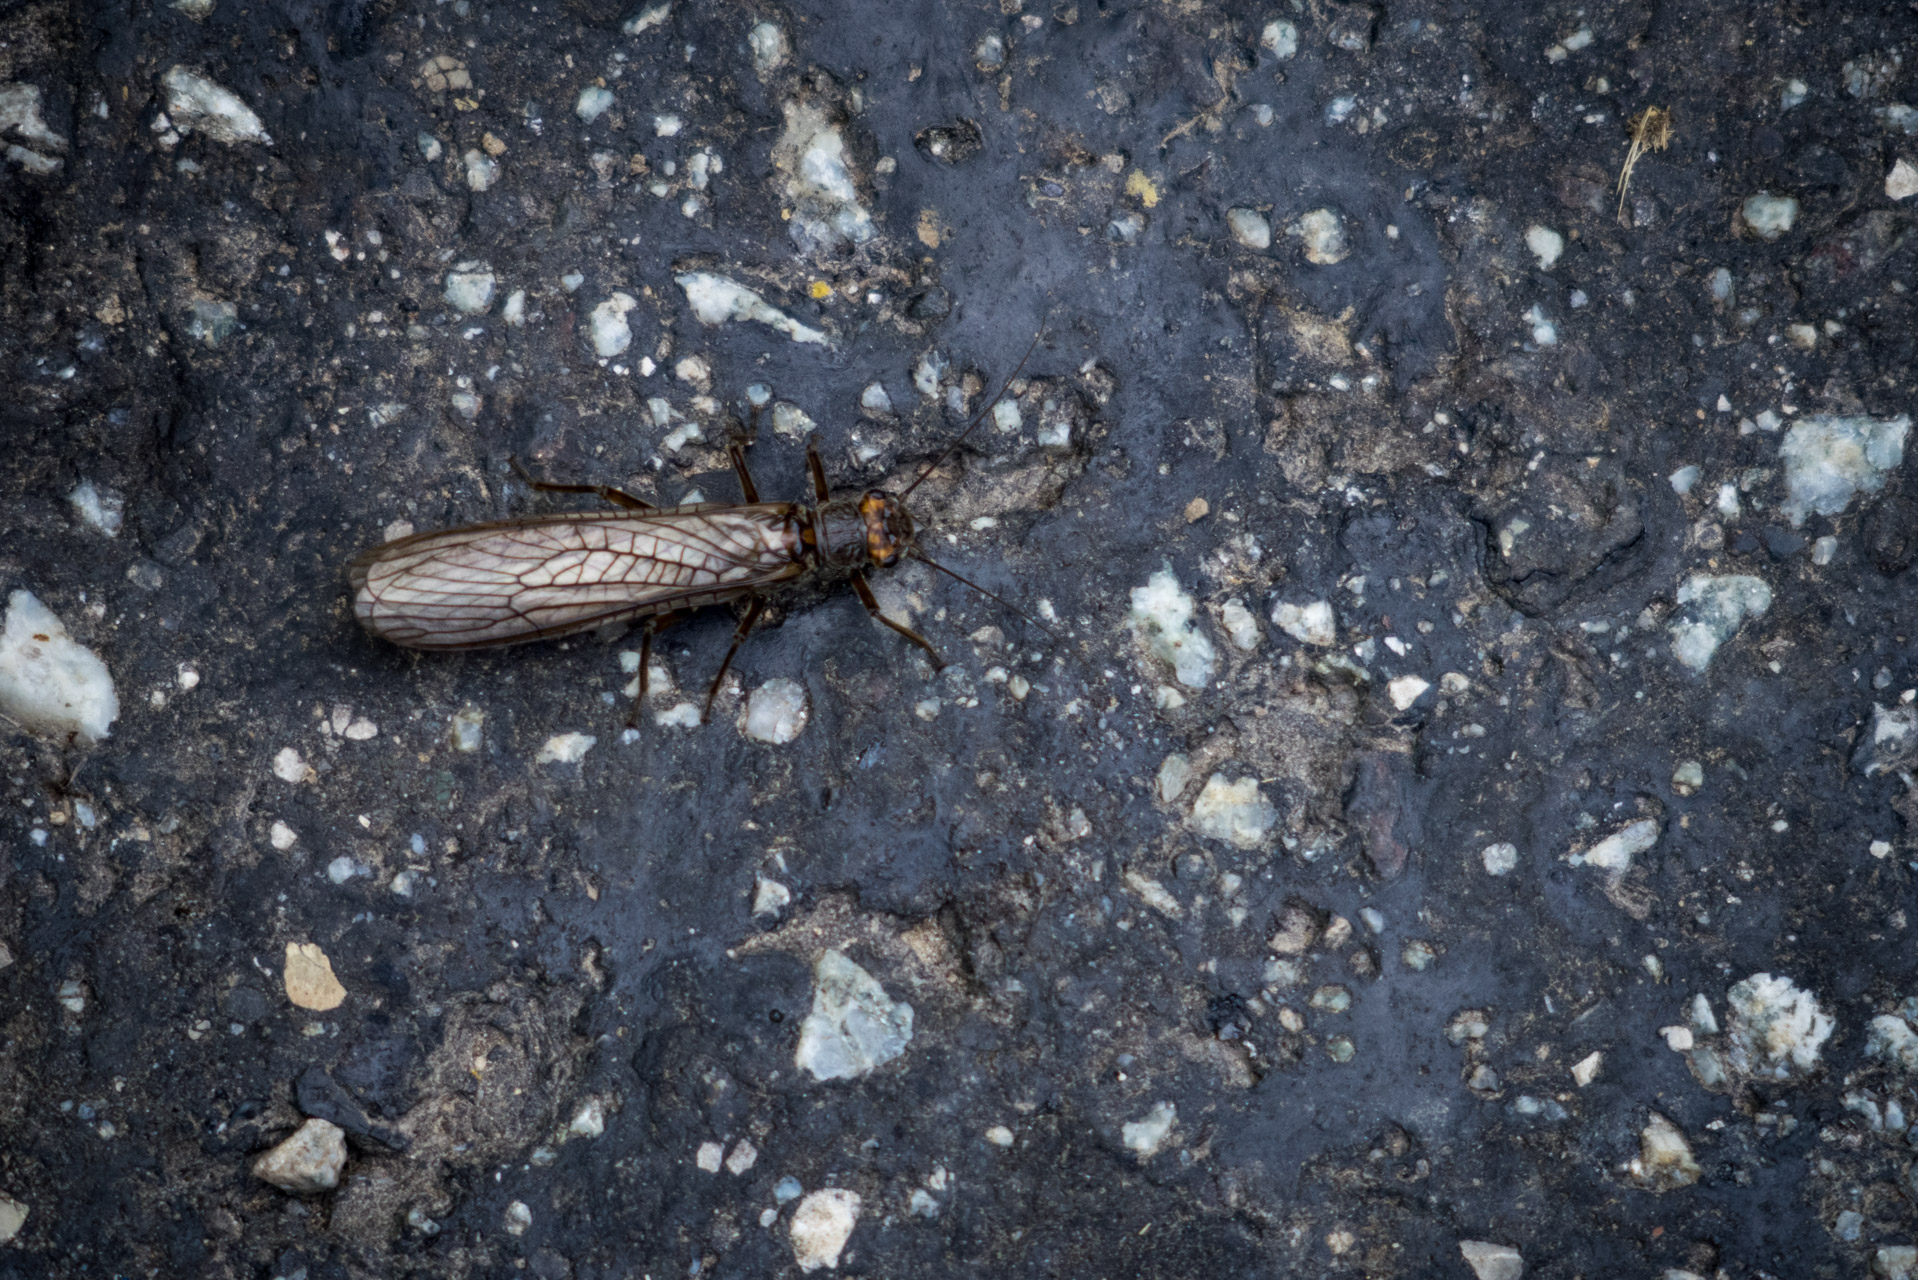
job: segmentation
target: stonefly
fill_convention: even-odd
[[[1004,394],[1005,387],[901,493],[872,489],[856,496],[832,497],[814,438],[806,446],[813,501],[761,502],[745,458],[756,433],[736,432],[727,449],[745,501],[659,507],[610,486],[547,483],[524,477],[538,491],[595,494],[617,509],[528,516],[415,534],[372,547],[348,564],[356,618],[371,635],[405,647],[439,651],[508,646],[636,621],[643,623],[638,689],[628,721],[635,724],[646,690],[652,636],[707,606],[742,603],[734,636],[705,699],[707,714],[735,654],[763,612],[766,592],[814,581],[848,581],[870,615],[923,649],[938,669],[946,664],[928,639],[882,613],[866,572],[915,558],[1028,618],[1022,609],[923,555],[905,498],[954,453]],[[1005,385],[1015,380],[1038,343],[1037,337]]]

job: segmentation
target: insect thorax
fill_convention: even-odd
[[[853,498],[834,498],[820,504],[814,511],[814,527],[821,564],[829,567],[845,569],[888,566],[896,562],[912,542],[913,524],[902,502],[891,494],[875,490]]]

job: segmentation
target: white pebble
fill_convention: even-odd
[[[1562,255],[1564,248],[1564,238],[1559,232],[1535,223],[1526,231],[1526,244],[1535,256],[1540,269],[1549,271]]]
[[[705,1172],[716,1174],[721,1168],[725,1149],[723,1143],[709,1141],[702,1144],[698,1149],[696,1156],[697,1167]]]
[[[550,736],[535,755],[535,763],[577,763],[597,742],[596,736],[573,732]]]
[[[284,851],[291,848],[298,840],[297,833],[283,821],[276,820],[272,823],[269,833],[269,842],[274,849]]]
[[[770,21],[762,21],[753,27],[748,34],[748,41],[752,51],[756,74],[763,78],[787,61],[789,50],[786,34],[782,27]]]
[[[878,980],[838,950],[827,949],[815,962],[812,1008],[802,1024],[794,1064],[820,1081],[859,1078],[903,1054],[912,1037],[914,1011],[908,1003],[891,1000]]]
[[[1392,679],[1387,686],[1388,695],[1396,710],[1404,711],[1413,706],[1431,687],[1429,682],[1417,676],[1407,675]]]
[[[1745,223],[1755,233],[1767,240],[1775,240],[1792,229],[1800,208],[1798,200],[1788,196],[1773,196],[1765,192],[1761,192],[1744,201],[1742,212]]]
[[[124,498],[109,490],[101,490],[90,480],[82,480],[68,495],[68,501],[76,513],[85,524],[108,537],[116,537],[123,525],[124,513]]]
[[[855,1192],[839,1188],[829,1188],[806,1195],[795,1210],[789,1230],[795,1260],[803,1273],[823,1268],[836,1269],[841,1255],[859,1218],[861,1199]]]
[[[174,127],[182,134],[197,129],[216,141],[229,145],[240,142],[270,144],[272,140],[259,118],[239,96],[212,81],[188,71],[184,67],[174,66],[164,75],[163,84],[167,91],[167,110]]]
[[[1284,602],[1276,604],[1271,614],[1273,622],[1289,635],[1303,643],[1327,648],[1336,642],[1336,622],[1332,606],[1326,601],[1320,600],[1300,606]]]
[[[1263,29],[1260,42],[1262,47],[1279,59],[1289,59],[1296,55],[1299,45],[1299,34],[1296,25],[1289,21],[1278,19],[1267,23]]]
[[[1255,209],[1236,207],[1228,210],[1227,219],[1231,232],[1240,244],[1251,249],[1261,251],[1268,249],[1271,243],[1271,228],[1269,220]]]
[[[1343,261],[1351,252],[1342,217],[1331,208],[1321,208],[1306,213],[1287,227],[1288,233],[1301,241],[1308,261],[1318,265],[1331,265]]]
[[[576,102],[576,113],[581,120],[589,124],[596,120],[614,105],[614,94],[609,90],[600,86],[588,86],[581,91]]]
[[[336,1188],[347,1156],[343,1130],[326,1120],[313,1118],[307,1120],[297,1131],[254,1161],[251,1172],[257,1177],[291,1194],[316,1194]]]
[[[1202,689],[1210,682],[1217,655],[1210,639],[1192,626],[1196,606],[1169,568],[1152,573],[1145,587],[1132,589],[1128,624],[1154,655],[1172,666],[1177,681],[1189,688]]]
[[[1506,842],[1500,842],[1486,846],[1481,853],[1481,860],[1487,873],[1494,876],[1503,876],[1516,869],[1518,862],[1518,852],[1514,844]]]
[[[621,291],[595,306],[590,315],[591,338],[595,351],[603,358],[610,358],[625,352],[632,343],[632,333],[625,316],[638,305],[631,295]]]
[[[739,716],[739,729],[746,736],[756,741],[777,745],[791,742],[803,732],[810,716],[806,689],[794,680],[776,677],[752,692]]]
[[[17,589],[10,594],[4,629],[0,631],[0,711],[26,728],[92,742],[108,737],[110,724],[119,714],[119,705],[110,673],[96,654],[72,640],[62,621],[28,591]]]
[[[1125,1123],[1122,1127],[1122,1137],[1125,1145],[1139,1155],[1140,1159],[1148,1159],[1162,1148],[1176,1126],[1177,1120],[1176,1106],[1169,1102],[1161,1101],[1154,1104],[1140,1120]]]
[[[1191,811],[1191,826],[1200,835],[1225,841],[1240,849],[1253,849],[1261,845],[1278,818],[1277,809],[1262,795],[1257,778],[1249,776],[1228,782],[1223,774],[1215,773],[1209,777]]]

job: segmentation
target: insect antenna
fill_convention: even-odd
[[[976,583],[925,555],[916,548],[907,551],[911,557],[925,564],[1005,606],[1055,640],[1059,639],[1058,635],[1010,600]]]
[[[935,470],[954,454],[972,432],[1003,398],[1012,381],[1016,380],[1039,343],[1044,331],[1043,326],[1035,335],[1027,351],[1013,371],[1006,378],[998,392],[990,399],[959,436],[898,495],[902,499],[908,496]]]

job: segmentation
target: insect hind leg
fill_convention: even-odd
[[[595,495],[612,505],[623,509],[641,511],[651,511],[659,509],[655,505],[612,486],[559,484],[540,480],[534,477],[516,458],[512,458],[509,465],[531,489],[543,492],[586,494]]]

